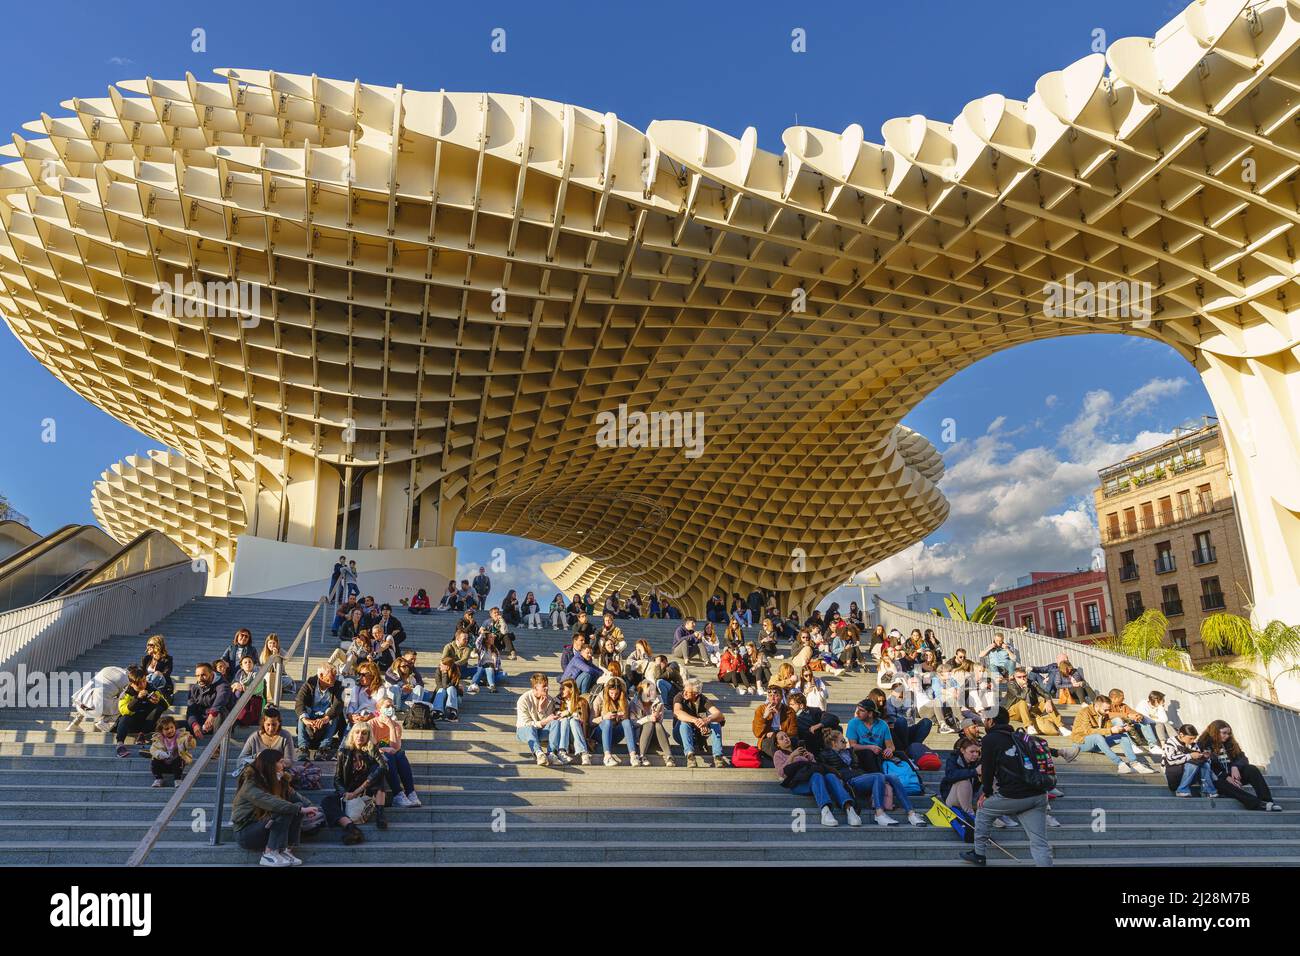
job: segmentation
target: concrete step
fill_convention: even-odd
[[[333,834],[327,833],[302,846],[299,854],[313,865],[545,865],[681,865],[683,858],[705,860],[711,865],[805,865],[812,858],[820,865],[853,866],[876,863],[894,866],[955,865],[964,846],[953,837],[944,842],[925,839],[886,841],[873,839],[880,827],[826,830],[814,822],[797,843],[757,840],[740,843],[699,840],[652,845],[630,842],[597,843],[571,840],[520,842],[503,833],[501,839],[438,845],[414,845],[382,841],[371,823],[365,827],[367,842],[352,848],[329,842]],[[1054,857],[1060,865],[1098,865],[1102,859],[1110,865],[1293,865],[1300,860],[1300,854],[1267,841],[1170,843],[1140,840],[1124,842],[1080,839],[1054,841]],[[135,841],[85,841],[54,844],[34,840],[0,845],[0,865],[121,865],[135,847]],[[157,844],[149,859],[149,865],[247,865],[256,862],[256,854],[228,844],[213,849],[204,843],[168,839]],[[996,853],[989,858],[994,865],[1029,865],[1028,847],[1010,839],[997,841],[1016,857],[1013,862]]]

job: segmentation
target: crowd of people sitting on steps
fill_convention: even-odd
[[[161,634],[149,637],[140,663],[102,671],[77,695],[74,726],[88,718],[115,735],[118,757],[146,756],[154,788],[183,780],[200,749],[243,699],[236,725],[249,728],[236,760],[232,822],[239,845],[260,852],[263,866],[297,866],[294,847],[326,826],[340,829],[345,845],[361,842],[366,821],[386,830],[388,809],[420,806],[403,732],[457,721],[465,696],[501,690],[507,662],[519,659],[514,628],[567,630],[556,673],[532,672],[516,697],[516,735],[538,766],[591,765],[597,753],[605,766],[676,766],[678,750],[684,767],[727,767],[768,768],[779,787],[813,798],[825,827],[860,826],[868,816],[877,826],[946,822],[945,812],[970,821],[975,845],[962,858],[983,864],[992,828],[1024,826],[1036,864],[1052,862],[1046,829],[1061,826],[1049,809],[1060,788],[1025,784],[1026,752],[1070,762],[1088,751],[1100,754],[1124,774],[1163,774],[1176,797],[1228,797],[1253,810],[1280,811],[1259,768],[1250,763],[1226,721],[1215,720],[1203,730],[1172,722],[1164,694],[1155,689],[1133,707],[1119,688],[1100,694],[1064,653],[1049,665],[1028,666],[1001,632],[975,654],[958,647],[948,658],[932,630],[867,630],[858,606],[784,617],[760,594],[710,600],[705,621],[682,617],[664,654],[626,636],[619,622],[642,616],[672,619],[672,605],[655,594],[607,595],[598,614],[590,592],[567,601],[558,594],[545,615],[532,593],[489,607],[486,569],[458,590],[452,581],[441,607],[431,608],[423,590],[402,605],[410,615],[448,609],[461,614],[434,667],[422,669],[395,609],[355,590],[355,564],[340,558],[332,629],[339,646],[299,686],[284,672],[279,637],[272,632],[256,645],[251,630],[240,626],[219,658],[197,663],[180,712],[175,712],[174,661]],[[873,674],[876,684],[844,723],[831,709],[837,674]],[[748,727],[728,726],[718,693],[757,697]],[[926,795],[921,772],[939,772],[937,795]],[[285,715],[279,702],[293,698],[295,714]],[[952,735],[952,745],[931,749],[941,735]],[[319,805],[302,794],[323,789]],[[728,690],[706,690],[704,677]]]

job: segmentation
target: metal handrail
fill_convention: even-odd
[[[913,627],[933,629],[949,655],[957,645],[990,640],[998,630],[1018,645],[1024,663],[1048,664],[1060,653],[1067,653],[1074,664],[1083,666],[1095,689],[1104,693],[1108,687],[1118,687],[1132,699],[1143,699],[1154,686],[1164,691],[1169,702],[1171,720],[1177,707],[1178,723],[1187,722],[1203,726],[1216,717],[1228,720],[1255,763],[1280,776],[1289,786],[1300,785],[1300,709],[1258,698],[1248,692],[1194,672],[1169,668],[1093,645],[1025,631],[1011,627],[977,624],[935,615],[922,615],[877,599],[880,623],[902,629]]]
[[[219,845],[223,814],[226,776],[225,769],[230,737],[241,713],[273,665],[292,657],[308,633],[312,622],[326,602],[326,597],[321,597],[314,605],[287,652],[263,662],[204,749],[185,775],[176,791],[165,805],[128,860],[125,865],[131,867],[141,865],[149,855],[203,771],[219,750],[221,759],[218,771],[216,804],[214,813],[212,845]],[[303,648],[304,663],[308,656],[309,642]]]
[[[37,606],[41,603],[66,602],[75,601],[79,599],[102,596],[116,588],[123,587],[138,595],[138,592],[123,581],[109,583],[103,587],[103,591],[98,588],[79,592],[65,597],[61,596],[43,601],[35,605],[25,605],[29,608]],[[0,630],[0,634],[26,626],[33,622],[57,613],[62,613],[67,610],[66,603],[59,606],[50,608],[21,622],[13,624]],[[176,564],[152,570],[160,571],[187,562],[177,562]],[[24,608],[16,608],[6,614],[24,610]]]

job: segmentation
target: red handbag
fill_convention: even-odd
[[[761,767],[760,751],[755,747],[742,741],[734,744],[731,759],[734,767],[756,769]]]

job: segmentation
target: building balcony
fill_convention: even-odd
[[[1226,603],[1223,594],[1220,592],[1201,594],[1201,606],[1204,611],[1214,611],[1226,609]]]
[[[1126,621],[1131,622],[1140,617],[1144,613],[1145,607],[1140,606],[1126,608]]]
[[[1166,552],[1158,556],[1155,560],[1154,564],[1156,573],[1161,574],[1171,573],[1176,570],[1176,566],[1174,558],[1172,554]]]
[[[1150,486],[1184,473],[1205,467],[1206,462],[1203,457],[1192,457],[1166,467],[1157,467],[1152,474],[1140,473],[1126,474],[1113,484],[1108,480],[1111,475],[1103,472],[1103,497],[1108,498],[1124,494],[1139,488]]]
[[[1193,566],[1200,566],[1217,562],[1216,548],[1212,547],[1204,549],[1193,549],[1192,554]]]
[[[1208,515],[1231,511],[1231,500],[1217,501],[1208,496],[1195,498],[1187,508],[1180,507],[1154,513],[1150,518],[1143,516],[1131,523],[1104,528],[1101,535],[1103,543],[1114,543],[1143,536],[1159,530],[1177,527],[1186,523],[1198,520]]]
[[[1121,565],[1119,573],[1120,580],[1124,582],[1136,580],[1139,578],[1139,570],[1137,565]]]
[[[1178,616],[1184,614],[1182,600],[1163,601],[1161,605],[1162,611],[1166,617]]]

